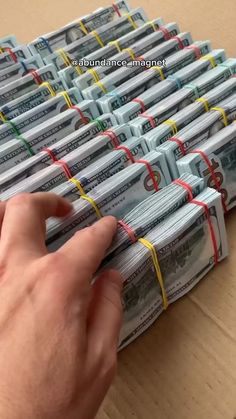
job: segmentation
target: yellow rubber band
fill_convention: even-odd
[[[204,97],[200,97],[202,98],[199,98],[194,101],[203,103],[205,108],[206,112],[209,112],[210,108],[209,109],[209,104],[207,100],[207,99],[204,98]]]
[[[216,62],[214,58],[211,54],[206,54],[206,55],[200,58],[200,60],[206,60],[210,62],[212,67],[213,68],[217,66]]]
[[[85,34],[86,36],[88,33],[88,32],[83,22],[81,21],[79,21],[79,24],[82,30]]]
[[[97,81],[96,84],[99,88],[100,86],[100,88],[103,92],[104,94],[108,93],[108,91],[104,85],[101,81]]]
[[[86,71],[91,74],[95,82],[98,82],[100,79],[99,75],[96,70],[92,69],[90,69]]]
[[[126,14],[125,15],[128,19],[134,29],[137,29],[138,27],[135,22],[131,16],[132,15]]]
[[[228,121],[226,113],[224,109],[220,107],[212,107],[211,110],[219,111],[222,115],[224,124],[226,126],[228,125]]]
[[[147,25],[151,26],[153,28],[154,32],[156,31],[156,27],[155,26],[154,21],[151,21],[147,22]]]
[[[65,49],[58,49],[56,52],[58,53],[67,67],[71,65],[71,61],[70,59],[64,50]]]
[[[130,48],[123,49],[122,52],[128,52],[128,53],[133,61],[134,59],[135,61],[136,57],[135,54],[132,48],[128,47]]]
[[[73,67],[75,68],[75,69],[79,76],[80,75],[84,74],[84,73],[80,66],[78,65],[77,65]]]
[[[4,123],[7,122],[7,119],[1,111],[0,113],[0,118]]]
[[[51,96],[54,97],[56,96],[56,94],[49,82],[45,82],[41,83],[40,87],[46,87],[48,90]]]
[[[87,201],[91,204],[95,211],[97,216],[99,219],[102,218],[102,215],[98,207],[97,206],[96,202],[90,197],[87,196],[87,195],[83,195],[82,194],[81,199],[83,199]]]
[[[170,126],[171,126],[173,134],[173,135],[177,134],[178,130],[177,126],[175,121],[171,119],[169,119],[165,121],[162,123]]]
[[[153,69],[157,71],[158,71],[159,75],[160,73],[161,80],[165,80],[165,78],[162,68],[159,66],[154,66],[150,68]]]
[[[0,53],[4,53],[4,51],[5,53],[4,48],[0,47]]]
[[[73,106],[73,105],[69,96],[67,92],[65,91],[61,91],[63,92],[59,92],[58,95],[58,96],[62,96],[64,99],[69,109],[70,108]]]
[[[117,40],[113,41],[111,41],[107,44],[110,45],[115,45],[116,49],[117,47],[118,52],[121,52],[122,50],[119,44],[119,41]]]
[[[75,183],[75,185],[79,191],[81,196],[87,195],[86,194],[79,180],[75,178],[70,178],[69,181],[73,183],[74,185]]]
[[[95,30],[90,33],[90,34],[94,36],[101,47],[104,47],[105,46],[102,40],[98,34],[97,31],[95,31]]]
[[[167,309],[168,305],[168,301],[165,288],[164,286],[164,282],[159,263],[157,255],[157,253],[153,244],[147,240],[142,238],[141,237],[138,241],[143,245],[150,251],[152,258],[153,263],[155,270],[157,279],[161,289],[163,302],[163,306],[165,310]]]

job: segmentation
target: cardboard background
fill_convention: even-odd
[[[119,365],[117,378],[109,393],[99,414],[97,419],[236,419],[236,248],[236,209],[227,216],[227,226],[230,248],[230,257],[216,268],[187,296],[170,307],[148,331],[119,355]],[[235,36],[236,0],[180,0],[129,0],[133,7],[143,6],[150,19],[161,16],[167,21],[178,21],[181,31],[190,30],[194,40],[203,39],[211,39],[214,48],[225,48],[228,57],[236,57]],[[59,27],[101,6],[109,4],[109,0],[73,0],[61,1],[52,0],[22,1],[10,0],[4,2],[0,0],[1,11],[0,37],[13,32],[21,42],[28,42],[34,38]]]

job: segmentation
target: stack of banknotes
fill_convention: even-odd
[[[149,21],[142,8],[131,9],[126,0],[116,0],[113,4],[98,9],[52,32],[41,35],[27,45],[21,45],[13,34],[0,39],[0,200],[5,201],[22,192],[51,191],[71,201],[74,211],[63,219],[48,219],[46,231],[46,244],[49,251],[56,251],[79,230],[94,223],[103,216],[112,215],[118,219],[117,233],[98,272],[110,267],[120,270],[124,281],[124,322],[121,333],[119,348],[123,348],[149,327],[167,306],[190,291],[207,273],[228,254],[224,215],[236,205],[236,57],[226,57],[224,49],[212,49],[210,40],[193,40],[190,32],[183,32],[176,22],[164,22],[161,16]]]

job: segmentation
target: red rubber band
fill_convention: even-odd
[[[154,187],[154,188],[157,192],[159,189],[159,187],[155,177],[155,175],[149,162],[143,159],[140,159],[136,161],[136,163],[140,163],[145,164],[146,167],[152,180]]]
[[[185,156],[186,154],[186,150],[185,152],[183,141],[176,137],[171,137],[168,141],[176,142],[177,144],[180,148],[182,155]]]
[[[19,62],[18,61],[17,55],[15,54],[11,48],[7,47],[3,49],[5,50],[4,51],[8,52],[12,58],[15,63]]]
[[[133,245],[136,241],[137,243],[137,239],[133,230],[129,225],[125,223],[121,220],[119,220],[118,223],[127,233]]]
[[[180,48],[180,49],[184,49],[185,47],[183,43],[183,42],[180,37],[176,35],[177,36],[173,36],[172,39],[174,39],[178,41]]]
[[[74,105],[69,108],[71,109],[73,109],[77,110],[77,111],[79,114],[81,118],[83,123],[86,124],[89,122],[89,118],[86,118],[81,110],[77,105]]]
[[[216,265],[219,261],[218,256],[217,242],[213,226],[210,218],[209,209],[206,203],[194,199],[190,202],[192,203],[200,206],[204,208],[207,219],[209,226],[212,241],[214,253],[214,259]]]
[[[58,161],[57,160],[57,159],[53,152],[48,148],[44,148],[42,151],[46,152],[52,160],[54,162]]]
[[[201,58],[202,55],[201,52],[200,48],[195,45],[191,45],[184,48],[187,49],[191,49],[195,52],[195,56],[197,59]]]
[[[43,80],[42,80],[40,75],[38,74],[36,70],[30,70],[29,69],[28,74],[31,74],[33,77],[36,83],[37,84],[39,85],[43,83]]]
[[[131,152],[127,147],[123,145],[120,145],[116,147],[116,150],[122,150],[126,152],[124,153],[126,153],[129,160],[133,163],[135,163],[135,160]]]
[[[131,101],[137,103],[140,105],[140,106],[143,113],[146,111],[145,105],[142,99],[138,98],[136,98]]]
[[[112,142],[114,147],[118,147],[120,143],[118,138],[116,134],[112,131],[110,130],[106,130],[108,131],[104,131],[102,134],[102,135],[106,135],[110,138]]]
[[[161,26],[160,25],[159,30],[163,33],[164,37],[165,40],[169,40],[171,39],[171,35],[169,31],[163,26]]]
[[[195,154],[199,154],[202,158],[206,164],[211,174],[213,180],[215,184],[215,187],[218,192],[220,192],[221,187],[220,183],[219,183],[216,175],[210,161],[208,157],[202,150],[196,149],[192,151],[190,151],[190,153]],[[228,211],[222,195],[222,203],[224,211],[225,212],[227,212]]]
[[[182,179],[177,179],[172,182],[172,183],[176,184],[182,187],[187,191],[188,195],[188,201],[191,201],[193,198],[193,193],[192,188],[188,183],[181,180]]]
[[[121,13],[120,13],[119,9],[116,4],[112,4],[112,6],[115,12],[117,13],[118,17],[121,17]]]
[[[153,129],[156,128],[157,125],[156,125],[154,117],[150,115],[148,115],[144,113],[143,113],[138,116],[148,119],[149,123],[150,121],[151,126]]]
[[[58,160],[54,162],[54,164],[59,165],[63,170],[67,178],[70,179],[73,177],[67,164],[67,163],[62,160]]]

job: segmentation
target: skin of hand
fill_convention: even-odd
[[[122,279],[119,273],[112,270],[104,272],[92,286],[91,282],[92,276],[97,270],[116,231],[117,223],[114,217],[105,217],[93,225],[78,232],[57,251],[53,253],[48,253],[45,244],[45,220],[50,217],[62,217],[68,215],[72,209],[71,204],[62,198],[51,193],[21,194],[4,203],[0,203],[0,223],[1,227],[0,248],[0,419],[90,419],[94,418],[114,376],[116,370],[118,337],[121,325],[122,309],[121,299]]]

